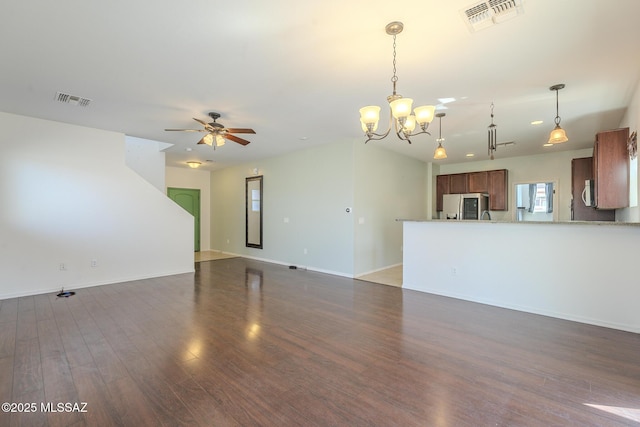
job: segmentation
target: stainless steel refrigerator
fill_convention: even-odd
[[[479,220],[483,218],[483,213],[486,212],[485,219],[489,219],[488,210],[488,194],[478,193],[470,193],[466,194],[449,194],[443,195],[443,209],[440,215],[440,219],[463,220]]]

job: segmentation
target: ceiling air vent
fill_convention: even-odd
[[[88,106],[91,101],[90,99],[85,98],[60,92],[57,92],[55,97],[56,101],[63,103],[84,107]]]
[[[523,6],[524,0],[486,0],[474,4],[460,11],[460,13],[471,33],[494,25],[515,17],[523,13]]]

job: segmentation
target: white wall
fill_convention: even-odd
[[[6,298],[76,288],[193,271],[193,221],[191,216],[125,165],[125,137],[121,134],[4,113],[0,113],[0,193],[3,197],[0,220],[0,298]],[[66,271],[60,271],[60,263],[65,265]],[[95,267],[90,266],[94,259],[97,263]]]
[[[125,136],[125,142],[126,146],[125,153],[125,164],[161,191],[165,191],[165,154],[162,150],[170,146],[170,144],[129,136]]]
[[[428,197],[427,174],[429,169],[425,163],[370,144],[364,144],[359,141],[354,144],[355,149],[354,182],[354,209],[355,239],[354,256],[356,276],[372,272],[402,263],[402,222],[395,221],[399,218],[408,219],[422,219],[426,217],[426,201]]]
[[[447,165],[449,164],[440,165],[438,174],[447,174],[498,169],[508,169],[508,199],[509,211],[491,211],[492,220],[514,220],[515,184],[534,182],[557,182],[556,192],[557,208],[559,221],[569,221],[571,217],[571,162],[572,158],[591,157],[593,150],[589,149],[574,150],[557,152],[542,155],[505,158],[497,158],[493,160],[476,161]],[[432,189],[435,198],[435,188]]]
[[[616,219],[629,222],[640,222],[640,207],[638,203],[640,187],[640,176],[638,173],[638,157],[631,161],[630,199],[630,208],[616,211]],[[631,133],[638,130],[640,123],[640,79],[632,96],[629,106],[619,127],[629,127]]]
[[[211,243],[212,249],[288,265],[304,266],[310,269],[346,276],[353,275],[353,256],[354,214],[345,212],[346,207],[353,207],[353,144],[342,142],[305,149],[277,157],[211,172],[212,209],[211,214]],[[263,189],[263,249],[247,248],[245,244],[245,178],[253,175],[253,168],[259,169],[259,174],[264,176]]]
[[[188,168],[166,167],[166,173],[165,177],[166,187],[162,189],[165,195],[168,187],[180,188],[199,189],[201,197],[200,228],[200,251],[211,250],[211,177],[209,171]]]
[[[638,243],[640,239],[640,226],[619,224],[541,223],[507,223],[426,221],[404,223],[404,241],[403,288],[415,290],[503,307],[640,333],[640,311],[637,306],[640,299],[640,274],[637,268]]]

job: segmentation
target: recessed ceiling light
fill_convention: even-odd
[[[546,143],[542,145],[544,146],[542,147],[548,147],[553,146],[553,144],[547,143]]]
[[[192,151],[192,148],[187,148],[184,150],[188,152]]]
[[[541,120],[537,120],[533,121],[529,124],[534,125],[539,125],[543,123],[543,121]]]
[[[444,104],[450,103],[456,101],[456,98],[450,97],[448,98],[438,98],[439,103]]]
[[[467,152],[466,157],[473,157],[476,155],[473,153],[468,153]]]

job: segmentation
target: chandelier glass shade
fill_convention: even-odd
[[[430,123],[434,120],[435,106],[428,105],[416,107],[412,112],[413,99],[403,97],[396,92],[396,85],[398,78],[396,74],[396,36],[403,31],[403,23],[396,21],[390,23],[385,27],[386,33],[393,36],[393,75],[391,79],[393,86],[393,93],[387,99],[390,109],[389,126],[385,133],[376,133],[379,123],[381,107],[377,106],[367,106],[360,109],[360,119],[362,128],[367,138],[365,143],[374,140],[380,140],[386,137],[390,133],[392,126],[398,138],[411,143],[410,137],[421,134],[430,134],[427,130]],[[416,132],[417,126],[420,129]]]
[[[560,121],[558,99],[558,91],[566,86],[563,84],[558,84],[550,87],[549,89],[556,92],[556,108],[555,127],[551,132],[549,137],[548,144],[557,144],[567,142],[568,140],[565,130],[560,127]]]

